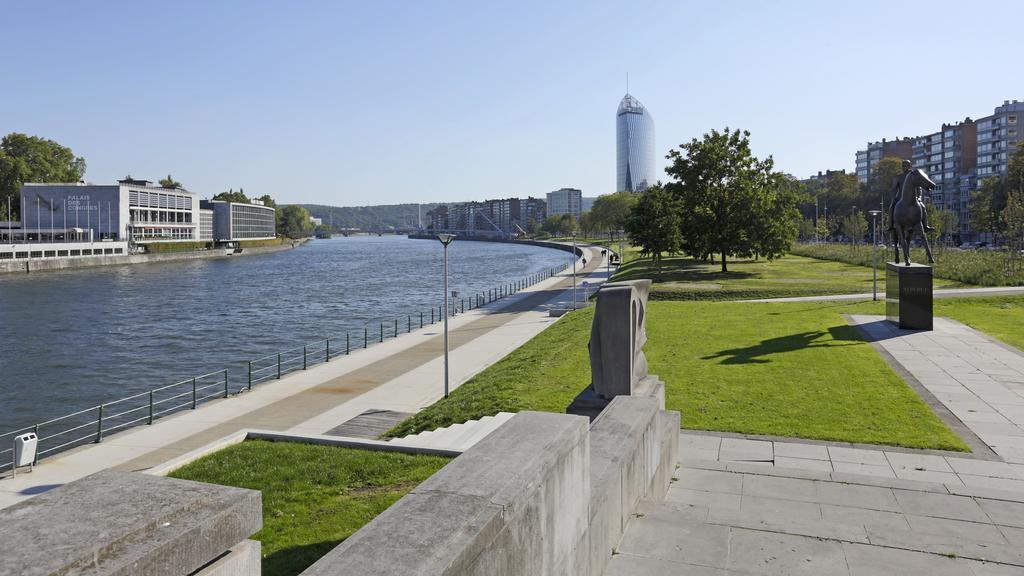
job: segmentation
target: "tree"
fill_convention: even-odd
[[[843,233],[850,237],[855,244],[862,240],[867,230],[867,223],[865,219],[864,214],[858,211],[852,214],[845,216],[841,219],[841,224]]]
[[[864,189],[860,207],[867,210],[880,209],[886,214],[885,218],[888,218],[887,212],[890,204],[895,194],[896,187],[899,183],[899,179],[903,172],[902,159],[892,156],[883,158],[875,164]]]
[[[213,200],[217,200],[238,203],[250,203],[250,199],[245,195],[241,188],[237,193],[232,188],[229,191],[216,194],[213,198]]]
[[[183,188],[182,184],[174,180],[169,173],[166,178],[159,180],[158,183],[161,187],[166,188]]]
[[[728,272],[727,261],[729,256],[746,257],[761,255],[771,259],[782,254],[780,248],[795,237],[798,217],[795,198],[781,189],[784,183],[783,175],[773,172],[773,159],[759,160],[750,151],[749,132],[725,128],[724,133],[713,130],[700,140],[695,139],[668,154],[672,164],[665,171],[677,180],[663,185],[679,202],[682,219],[682,247],[695,256],[720,255],[722,272]],[[789,239],[764,236],[769,230],[773,234],[793,234]],[[781,218],[785,221],[778,227],[768,221],[773,218]]]
[[[944,237],[948,238],[957,232],[959,227],[958,215],[954,212],[929,203],[924,206],[926,206],[929,225],[934,229],[930,232],[926,232],[927,238],[932,245],[941,247],[943,245],[942,241]]]
[[[579,227],[583,237],[585,238],[589,237],[591,232],[594,228],[592,221],[591,214],[590,210],[587,212],[581,213],[581,215],[578,221]]]
[[[273,198],[269,194],[265,194],[257,199],[265,206],[271,207],[276,209],[277,205]]]
[[[674,196],[659,184],[647,188],[636,200],[626,221],[624,227],[634,245],[640,246],[642,255],[651,257],[659,277],[661,273],[662,254],[678,252],[682,248],[681,211]]]
[[[1001,214],[1002,225],[1009,239],[1009,243],[1011,248],[1016,251],[1024,249],[1024,190],[1017,189],[1012,191],[1008,194],[1007,203]]]
[[[813,219],[809,218],[803,218],[800,222],[799,237],[806,241],[814,239],[816,231]]]
[[[81,180],[85,173],[86,165],[84,158],[75,156],[71,149],[51,140],[19,133],[10,133],[0,141],[0,214],[6,219],[16,219],[20,210],[20,189],[23,183],[44,182],[75,183]],[[10,198],[11,214],[7,213],[8,198]]]
[[[579,230],[579,224],[576,218],[570,214],[562,214],[560,217],[560,231],[565,234],[573,234]]]
[[[1003,230],[1003,224],[1000,216],[1007,203],[1007,188],[1005,179],[993,177],[984,179],[972,194],[970,208],[970,224],[972,229],[979,232],[986,232],[992,234],[993,242]]]
[[[287,205],[278,210],[280,216],[278,233],[293,239],[301,238],[309,236],[314,227],[310,219],[310,213],[303,207],[296,205]]]
[[[638,198],[636,194],[629,192],[619,192],[600,196],[595,201],[589,212],[593,228],[597,230],[612,231],[624,229],[626,222],[631,217],[631,211]]]
[[[795,177],[772,172],[770,185],[764,189],[761,198],[763,203],[759,210],[764,216],[753,220],[754,255],[763,255],[770,259],[789,251],[799,232],[800,213],[797,207],[804,197],[804,187]]]
[[[551,235],[556,235],[561,231],[562,219],[560,215],[551,215],[546,218],[541,227],[543,231]]]

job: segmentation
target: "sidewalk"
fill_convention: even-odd
[[[960,297],[976,297],[1008,295],[1024,295],[1024,287],[993,287],[938,289],[933,291],[933,297],[937,298]],[[869,300],[873,297],[872,293],[825,295],[816,296],[790,297],[743,300],[743,302],[803,302],[826,301]],[[885,300],[884,277],[880,284],[878,295],[879,302]]]
[[[251,428],[321,434],[369,408],[416,412],[443,397],[443,334],[439,323],[314,367],[262,385],[243,395],[205,404],[193,411],[188,411],[104,439],[103,443],[83,447],[42,461],[35,471],[0,480],[0,509],[57,486],[106,468],[137,471],[152,467],[242,429]],[[558,320],[547,315],[550,308],[572,306],[572,274],[570,270],[508,297],[449,319],[451,388],[454,389]],[[589,265],[576,277],[594,286],[607,279],[599,248],[584,248]]]

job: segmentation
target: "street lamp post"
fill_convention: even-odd
[[[576,263],[577,259],[576,250],[576,232],[572,232],[572,242],[573,240],[572,249],[573,273],[573,288],[572,292],[573,300],[573,310],[577,310],[576,285]]]
[[[444,396],[446,399],[449,395],[449,344],[448,321],[449,311],[448,270],[448,264],[447,249],[449,244],[455,239],[455,235],[446,233],[441,233],[437,237],[444,247],[443,266],[444,314],[443,334],[444,356]]]
[[[881,214],[881,210],[870,210],[869,213],[872,217],[873,239],[872,245],[873,263],[873,301],[877,301],[877,217]]]

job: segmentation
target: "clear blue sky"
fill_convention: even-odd
[[[666,151],[712,128],[741,127],[750,130],[756,154],[774,156],[780,169],[802,177],[827,168],[853,168],[855,150],[869,140],[936,131],[941,123],[985,115],[1005,99],[1024,99],[1020,32],[1024,2],[922,2],[504,2],[80,2],[7,2],[0,47],[5,55],[0,90],[0,132],[20,131],[56,139],[88,159],[87,180],[104,183],[127,174],[156,180],[169,173],[202,196],[241,186],[250,194],[269,193],[281,201],[356,205],[537,195],[565,186],[581,188],[588,197],[614,191],[615,111],[630,75],[630,89],[655,116],[660,173]]]

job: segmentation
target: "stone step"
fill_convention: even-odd
[[[390,441],[400,445],[464,451],[474,445],[511,418],[515,413],[500,413],[494,416],[487,416],[477,420],[473,420],[430,431],[395,439]]]

